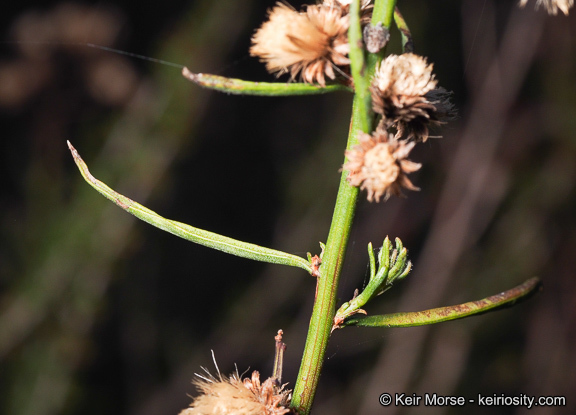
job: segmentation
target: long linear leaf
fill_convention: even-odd
[[[187,79],[202,87],[219,91],[231,94],[265,96],[284,96],[307,95],[324,94],[339,91],[349,91],[351,89],[343,85],[335,84],[323,87],[318,85],[302,83],[287,83],[277,82],[273,83],[261,82],[254,82],[208,74],[198,73],[194,73],[185,67],[182,71],[183,76]]]
[[[258,261],[300,267],[311,273],[312,269],[310,263],[304,258],[280,251],[237,240],[211,232],[193,227],[189,225],[162,217],[153,211],[118,193],[93,176],[75,148],[68,142],[69,147],[75,161],[84,179],[101,194],[129,213],[158,228],[195,243],[238,256]]]
[[[345,321],[341,326],[384,327],[388,328],[395,327],[409,327],[433,324],[441,322],[463,318],[495,310],[499,308],[512,305],[518,301],[534,293],[541,287],[541,283],[539,279],[534,277],[520,285],[511,289],[495,295],[479,300],[456,305],[437,308],[416,312],[409,312],[370,316],[365,317],[359,316],[355,316]]]

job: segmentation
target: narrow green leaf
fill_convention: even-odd
[[[303,258],[283,252],[240,241],[214,233],[193,227],[183,223],[164,218],[151,210],[116,192],[105,184],[92,176],[84,162],[74,147],[68,142],[69,148],[82,175],[87,182],[101,194],[129,213],[158,228],[195,243],[238,256],[258,261],[300,267],[311,273],[312,269],[310,263]]]
[[[412,265],[411,261],[407,261],[403,272],[395,278],[396,281],[400,281],[406,277],[409,273],[411,271]]]
[[[402,248],[400,252],[396,250],[393,252],[397,253],[397,257],[393,259],[395,260],[394,266],[390,269],[386,283],[389,285],[393,284],[397,277],[403,273],[405,269],[407,256],[408,252],[406,248]]]
[[[407,24],[399,10],[398,7],[395,7],[394,12],[394,21],[401,34],[402,42],[402,49],[403,53],[412,53],[414,49],[414,45],[412,36],[409,28]]]
[[[457,305],[438,308],[416,312],[397,313],[391,314],[370,316],[364,317],[355,315],[344,322],[341,326],[382,327],[409,327],[425,325],[463,318],[495,310],[503,307],[510,306],[522,299],[526,298],[540,289],[541,283],[539,279],[535,277],[528,280],[522,284],[507,291],[479,300]]]
[[[370,281],[374,280],[376,273],[376,263],[373,248],[371,241],[368,245],[368,249],[370,268],[370,277],[369,281]]]
[[[389,262],[390,260],[390,253],[391,243],[387,235],[386,237],[380,250],[379,249],[378,257],[378,261],[380,268],[384,267],[388,268],[390,264]]]
[[[350,88],[339,84],[328,85],[324,87],[315,84],[299,83],[283,83],[279,82],[275,83],[258,82],[254,82],[208,74],[198,73],[192,73],[189,69],[185,67],[182,72],[183,76],[187,79],[202,87],[219,91],[231,94],[244,95],[271,96],[284,96],[305,95],[324,94],[339,91],[350,91]]]

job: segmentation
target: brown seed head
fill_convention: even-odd
[[[347,35],[349,20],[346,8],[335,2],[331,4],[308,5],[305,12],[299,12],[282,3],[278,3],[269,13],[269,19],[257,30],[252,39],[253,44],[250,50],[251,56],[257,56],[266,63],[267,70],[278,75],[289,73],[294,80],[299,72],[303,80],[310,83],[317,82],[324,87],[326,78],[335,79],[334,66],[345,66],[349,64],[348,54],[349,50]]]
[[[373,82],[373,86],[387,95],[398,98],[421,96],[435,88],[437,83],[432,72],[433,65],[427,63],[425,58],[411,53],[400,55],[389,55],[379,66],[374,76]]]
[[[379,200],[383,195],[385,201],[393,194],[397,196],[402,196],[401,187],[411,190],[420,190],[408,179],[407,175],[420,169],[421,165],[408,160],[407,156],[416,143],[397,140],[392,134],[379,130],[372,135],[362,133],[359,137],[359,144],[345,153],[348,160],[342,168],[349,171],[347,179],[352,186],[358,186],[368,191],[368,201]]]
[[[382,129],[395,128],[397,132],[396,137],[426,141],[429,135],[429,125],[438,125],[444,123],[446,119],[453,115],[454,109],[448,98],[450,94],[445,90],[437,87],[437,82],[432,71],[433,64],[428,64],[425,58],[411,53],[400,55],[389,55],[376,70],[371,86],[373,110],[377,113],[382,115]]]
[[[194,382],[201,394],[195,398],[190,407],[182,411],[178,415],[281,415],[289,413],[290,391],[276,385],[275,378],[270,378],[261,384],[258,371],[254,371],[250,380],[246,378],[242,381],[238,373],[233,374],[228,378],[221,376],[217,379],[212,376],[200,376]]]

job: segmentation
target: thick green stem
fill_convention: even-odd
[[[308,334],[298,376],[293,393],[291,407],[302,415],[309,414],[314,398],[323,364],[326,349],[332,328],[336,307],[336,299],[338,284],[356,205],[358,189],[349,185],[346,179],[348,173],[343,171],[340,182],[336,204],[318,278],[316,297],[311,318]],[[347,147],[350,150],[358,141],[359,132],[371,133],[373,118],[369,88],[371,75],[376,64],[376,60],[366,62],[360,23],[360,2],[356,0],[351,3],[349,36],[351,68],[355,89],[352,117]],[[374,12],[388,29],[391,22],[396,0],[376,0]]]
[[[293,393],[291,406],[296,409],[299,414],[308,414],[313,401],[324,359],[326,348],[330,335],[336,308],[336,297],[339,278],[346,249],[357,199],[358,189],[349,185],[346,179],[347,172],[343,172],[341,179],[331,226],[324,253],[317,284],[317,292],[305,347],[300,369]],[[358,122],[354,122],[354,115],[358,114],[357,109],[354,113],[348,143],[348,148],[356,144],[358,131]],[[361,99],[356,96],[355,105]]]
[[[371,22],[374,26],[380,22],[384,25],[383,26],[389,29],[392,21],[397,0],[376,0],[375,3]]]
[[[393,19],[396,0],[375,0],[374,10],[372,16],[371,24],[375,26],[379,23],[389,30]],[[368,76],[372,76],[373,73],[376,66],[382,59],[386,51],[386,47],[379,52],[374,54],[368,54]]]
[[[349,58],[350,58],[351,73],[354,81],[355,97],[355,109],[359,112],[353,115],[352,124],[357,123],[362,131],[369,133],[371,128],[370,121],[372,117],[370,89],[369,91],[370,82],[370,78],[368,74],[368,69],[365,58],[365,52],[363,46],[362,31],[360,19],[360,8],[359,1],[353,1],[350,7],[350,26],[348,32],[348,39],[350,46]],[[352,130],[355,128],[353,124]]]

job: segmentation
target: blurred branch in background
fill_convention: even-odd
[[[78,393],[91,395],[91,391],[79,391],[75,379],[84,359],[90,360],[94,345],[91,338],[95,320],[105,305],[104,297],[110,284],[115,263],[131,243],[133,219],[98,199],[77,179],[74,193],[67,195],[66,177],[53,171],[70,160],[60,158],[68,133],[64,127],[77,121],[72,117],[84,115],[74,111],[74,106],[83,104],[62,90],[46,98],[46,103],[35,116],[39,121],[27,144],[15,143],[18,148],[38,147],[23,174],[26,185],[26,210],[3,217],[4,237],[25,251],[15,253],[19,261],[9,260],[16,273],[11,280],[2,281],[4,288],[0,312],[0,357],[3,361],[2,390],[5,414],[48,414],[63,413],[71,409]],[[145,201],[158,184],[179,151],[188,146],[206,105],[206,94],[201,91],[192,92],[177,70],[159,67],[153,80],[143,78],[110,126],[93,131],[83,125],[83,143],[94,149],[101,145],[100,155],[93,162],[96,171],[100,171],[128,193]],[[210,2],[198,2],[182,19],[180,25],[160,48],[163,58],[175,60],[190,55],[205,68],[221,65],[223,58],[242,22],[243,8],[232,2],[216,7]],[[90,42],[104,46],[111,45],[115,34],[109,32],[110,40],[92,36],[92,27],[116,29],[115,16],[82,6],[67,4],[46,15],[30,13],[18,21],[17,32],[29,30],[30,34],[17,40],[60,42]],[[76,45],[44,44],[19,44],[28,58],[18,61],[27,63],[34,52],[42,55],[33,64],[34,72],[57,78],[74,76],[74,71],[85,70],[90,74],[98,63],[88,57],[105,55],[107,60],[123,65],[118,76],[131,71],[131,64],[122,57]],[[114,93],[124,86],[120,78],[108,72],[103,79],[88,79],[88,87],[101,95],[106,88]],[[74,62],[64,67],[49,67],[57,64],[59,56]],[[93,404],[108,414],[111,408],[103,407],[107,400]],[[15,106],[25,99],[12,97]],[[55,132],[49,128],[59,124],[63,127]],[[58,158],[46,158],[46,154],[58,154]],[[60,86],[47,84],[46,89]],[[224,29],[228,36],[219,36]],[[64,111],[62,105],[72,107]]]
[[[233,236],[303,256],[307,251],[318,254],[328,229],[350,114],[348,94],[304,98],[254,98],[220,95],[192,86],[176,69],[159,66],[151,78],[138,78],[135,62],[91,48],[21,44],[19,55],[0,63],[0,104],[17,128],[3,130],[0,254],[0,411],[6,415],[84,413],[137,414],[176,413],[188,404],[193,373],[211,365],[211,348],[223,373],[250,368],[271,374],[274,333],[282,327],[286,344],[284,379],[294,384],[314,296],[315,281],[303,272],[273,265],[258,265],[212,253],[147,227],[107,202],[82,181],[67,153],[66,140],[71,139],[96,175],[122,193],[176,219],[221,233],[237,223]],[[417,53],[427,56],[461,105],[461,125],[443,130],[444,139],[431,140],[430,149],[414,155],[428,167],[413,179],[423,191],[382,205],[360,204],[343,276],[342,298],[347,300],[366,274],[365,244],[394,234],[410,247],[415,273],[370,314],[420,310],[485,297],[537,275],[544,281],[544,291],[532,301],[495,315],[432,327],[377,331],[351,327],[334,333],[314,410],[318,414],[382,413],[377,397],[383,392],[457,394],[498,393],[563,396],[576,389],[574,331],[576,315],[573,253],[576,249],[576,89],[576,15],[551,17],[530,7],[517,11],[515,2],[434,2],[419,0],[400,4],[403,15],[409,21]],[[187,65],[193,72],[214,72],[233,62],[233,77],[268,81],[259,65],[246,59],[250,37],[275,1],[221,2],[196,1],[185,14],[169,9],[165,33],[154,32],[154,57]],[[18,40],[94,43],[110,47],[130,23],[141,36],[145,12],[117,3],[116,9],[61,6],[44,13],[28,13],[17,19]],[[547,408],[551,414],[575,412],[570,398],[566,408]],[[257,205],[233,213],[260,193]],[[514,413],[515,408],[490,408],[499,413]],[[466,406],[469,413],[482,409]]]
[[[539,187],[537,178],[520,177],[524,172],[514,171],[515,165],[501,155],[528,158],[535,140],[549,140],[543,137],[526,137],[514,130],[519,122],[515,107],[528,74],[542,45],[542,32],[548,16],[512,9],[503,29],[497,22],[497,4],[493,2],[464,2],[462,9],[464,38],[469,40],[463,56],[470,59],[465,67],[470,93],[470,103],[464,108],[461,132],[450,134],[447,138],[456,138],[457,146],[450,163],[430,229],[414,272],[408,283],[410,287],[398,303],[399,311],[443,303],[449,295],[465,298],[449,285],[462,289],[491,289],[520,280],[522,276],[543,275],[545,283],[551,277],[546,266],[557,255],[547,243],[547,232],[521,211],[532,210],[534,205],[545,193],[534,192],[529,198],[518,199],[510,196],[516,193],[519,185],[527,179],[532,190]],[[371,375],[370,388],[366,394],[360,413],[377,413],[380,404],[373,397],[384,391],[415,391],[422,394],[433,390],[438,393],[451,395],[463,392],[457,385],[466,374],[465,359],[475,360],[473,340],[475,323],[458,329],[444,328],[395,331],[390,333],[381,352],[378,365]],[[563,164],[567,170],[557,172],[561,182],[571,176],[570,192],[574,190],[574,152],[571,159],[556,165],[559,170]],[[470,250],[495,250],[493,255],[477,263],[462,264]],[[550,192],[568,190],[565,183],[560,183],[556,179],[546,183]],[[567,396],[574,386],[572,381],[548,393]],[[493,228],[507,227],[487,244],[482,239],[493,233]],[[554,162],[558,156],[553,149],[561,142],[548,142]],[[491,393],[501,393],[508,390],[488,384]],[[391,406],[388,413],[403,413],[412,411]],[[465,390],[472,395],[481,391],[476,382],[475,388]],[[532,239],[530,245],[519,247],[524,237]],[[514,220],[509,214],[500,216],[502,209],[513,211]],[[432,340],[434,345],[429,352],[425,343]],[[514,391],[526,393],[522,387],[515,387]],[[444,364],[438,366],[437,359],[443,359]],[[532,162],[549,164],[543,159]],[[431,353],[425,360],[422,353]],[[492,243],[500,248],[488,248]],[[508,321],[512,325],[524,323]]]
[[[465,112],[467,116],[444,184],[428,236],[414,272],[409,281],[410,288],[398,305],[401,310],[429,307],[442,303],[446,290],[452,279],[458,277],[454,272],[458,260],[481,237],[506,193],[507,174],[496,160],[497,150],[502,139],[511,107],[534,56],[542,28],[543,16],[513,11],[499,48],[490,53],[492,60],[471,65],[468,69],[470,77],[478,79],[478,84],[473,85],[474,96]],[[387,344],[381,352],[381,362],[373,373],[373,379],[386,379],[385,383],[372,381],[373,389],[398,390],[410,390],[409,381],[413,378],[422,348],[428,333],[426,329],[392,333]],[[365,397],[363,412],[375,411],[379,404],[368,397],[377,394],[377,390],[371,390]],[[399,352],[404,356],[401,370],[397,370]],[[488,11],[485,22],[489,24],[491,15]],[[394,407],[393,412],[401,411],[401,407]],[[482,37],[475,42],[482,43]]]

